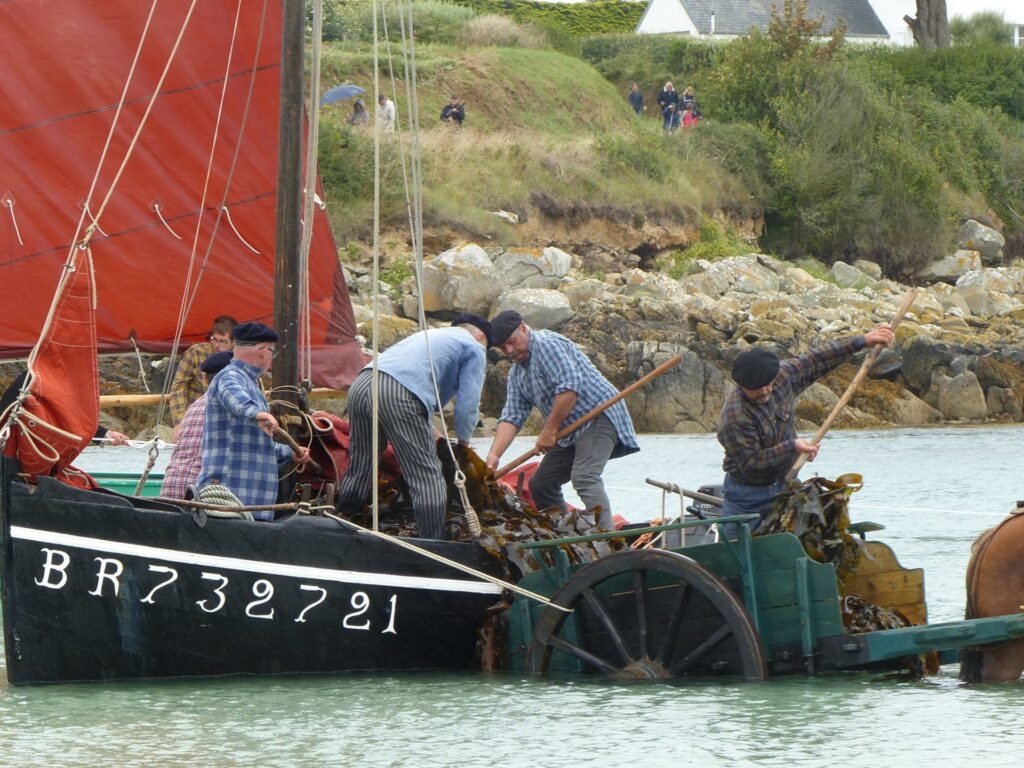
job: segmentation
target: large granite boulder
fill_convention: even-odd
[[[502,287],[492,261],[482,247],[473,244],[451,248],[423,265],[423,307],[426,312],[469,312],[486,315],[491,304],[501,291]],[[416,299],[414,295],[411,302],[405,302],[404,309],[408,317],[416,311]]]
[[[764,264],[757,256],[739,256],[724,259],[711,263],[702,261],[703,271],[680,280],[685,291],[692,293],[699,293],[714,298],[720,297],[728,291],[733,291],[750,294],[761,294],[779,289],[780,277],[778,273]]]
[[[516,289],[502,293],[494,305],[491,315],[507,310],[514,310],[519,312],[529,327],[540,329],[550,328],[572,317],[573,311],[568,298],[558,291],[546,289]]]
[[[932,262],[925,266],[917,275],[920,280],[927,283],[936,282],[955,284],[960,277],[969,272],[981,269],[983,265],[980,252],[975,250],[959,249],[954,253]]]
[[[970,218],[962,224],[958,233],[958,243],[960,248],[980,252],[983,263],[989,266],[994,266],[1002,263],[1005,238],[998,231]]]
[[[988,408],[985,396],[975,374],[970,371],[964,371],[954,376],[949,376],[937,371],[933,376],[931,388],[935,393],[939,409],[944,419],[953,420],[979,421],[985,419],[988,413]]]
[[[957,355],[961,354],[961,350],[947,343],[922,335],[916,335],[906,341],[900,349],[902,360],[902,373],[912,390],[919,395],[926,393],[931,385],[933,372],[937,369],[948,369]]]
[[[572,263],[572,257],[566,252],[554,247],[548,247],[541,250],[516,248],[503,251],[495,255],[492,261],[495,274],[503,285],[510,288],[520,287],[525,288],[557,288],[562,278],[569,273]]]

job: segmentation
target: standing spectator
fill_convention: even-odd
[[[685,110],[686,103],[696,103],[693,88],[688,86],[684,91],[681,98],[681,104]]]
[[[207,341],[194,344],[182,356],[168,395],[168,403],[173,425],[176,429],[183,418],[188,407],[206,391],[206,381],[199,368],[204,360],[212,354],[221,351],[229,351],[233,348],[232,333],[238,322],[232,317],[223,315],[215,318]]]
[[[679,112],[675,103],[671,103],[662,111],[663,119],[663,127],[666,132],[670,134],[675,132],[681,126],[681,121]]]
[[[365,103],[363,99],[357,98],[353,104],[353,111],[348,120],[348,124],[355,126],[365,126],[369,124],[370,118],[368,113],[365,107]]]
[[[672,82],[668,81],[658,96],[658,103],[663,115],[665,114],[665,110],[671,105],[678,105],[679,99],[679,94],[675,90]]]
[[[637,117],[641,117],[646,108],[642,92],[637,82],[633,82],[627,98]]]
[[[385,134],[391,134],[395,132],[396,112],[395,106],[386,95],[382,94],[378,98],[377,117],[377,127],[379,131]]]
[[[464,103],[460,102],[458,96],[452,95],[450,98],[449,103],[444,106],[441,112],[440,117],[441,121],[447,123],[453,123],[458,126],[461,127],[465,118],[465,108]]]
[[[687,129],[694,125],[698,122],[699,118],[696,112],[695,103],[691,101],[685,104],[682,119],[682,125],[684,129]]]
[[[534,446],[544,457],[529,482],[529,489],[537,510],[543,510],[555,506],[567,509],[561,486],[569,481],[587,508],[595,515],[597,525],[607,530],[613,527],[611,505],[601,476],[608,460],[639,451],[633,424],[624,402],[619,401],[594,419],[557,441],[557,433],[618,393],[614,387],[572,341],[554,331],[530,329],[518,312],[507,310],[496,315],[491,324],[492,343],[513,360],[507,379],[507,396],[486,461],[495,470],[500,458],[535,406],[546,419]]]

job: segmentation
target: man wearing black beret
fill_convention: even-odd
[[[557,433],[619,393],[587,357],[566,337],[548,330],[532,330],[517,311],[507,310],[496,315],[491,321],[492,343],[514,361],[507,380],[507,397],[486,462],[493,469],[535,406],[546,419],[534,447],[545,456],[528,483],[534,506],[540,511],[555,506],[566,508],[561,486],[570,481],[588,510],[595,513],[597,525],[608,530],[613,528],[611,506],[601,475],[607,461],[640,450],[625,402],[620,401],[596,418],[556,442]]]
[[[269,326],[258,322],[246,322],[234,327],[232,334],[234,343],[233,358],[213,379],[208,390],[201,453],[201,472],[195,484],[201,489],[207,485],[218,484],[224,486],[245,505],[260,506],[275,504],[278,491],[278,466],[291,459],[300,464],[309,463],[309,452],[306,447],[294,456],[290,447],[272,440],[278,422],[272,414],[259,384],[259,377],[269,369],[277,352],[278,335]],[[272,521],[274,513],[266,510],[253,512],[254,519]]]
[[[731,373],[736,386],[723,405],[717,437],[725,450],[724,515],[759,514],[763,521],[770,510],[772,500],[785,488],[784,477],[800,454],[807,454],[810,462],[816,457],[819,445],[797,438],[795,426],[795,404],[799,393],[864,347],[892,344],[894,336],[888,325],[882,325],[865,334],[831,342],[796,358],[780,361],[774,352],[760,347],[749,349],[736,356]]]

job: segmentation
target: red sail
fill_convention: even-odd
[[[29,364],[30,393],[14,407],[16,415],[10,425],[10,436],[4,448],[4,455],[19,458],[22,470],[32,476],[51,475],[74,484],[90,485],[88,477],[70,468],[70,464],[89,443],[98,426],[98,374],[95,348],[96,340],[92,306],[94,293],[91,258],[88,250],[75,248],[65,269],[52,306],[52,312]]]
[[[182,338],[186,345],[202,339],[217,314],[272,323],[282,0],[200,0],[190,14],[188,0],[161,0],[146,30],[151,4],[142,0],[9,0],[0,4],[0,43],[4,52],[3,107],[0,111],[0,297],[5,319],[0,328],[0,359],[26,356],[37,340],[62,266],[89,200],[84,225],[101,216],[91,242],[96,274],[96,335],[99,352],[134,349],[168,353],[173,342],[181,305],[192,297]],[[345,387],[363,363],[344,280],[335,279],[340,267],[326,212],[315,211],[309,273],[314,384]],[[127,81],[129,85],[120,115],[117,108]],[[142,121],[136,145],[128,150]]]

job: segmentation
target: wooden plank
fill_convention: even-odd
[[[154,406],[159,404],[162,397],[160,394],[119,394],[115,395],[100,395],[99,402],[101,408],[110,407],[133,407]],[[343,398],[347,396],[346,391],[324,388],[315,388],[308,394],[312,399]]]
[[[866,544],[868,553],[872,559],[862,558],[855,573],[842,587],[843,595],[856,595],[868,603],[897,610],[917,625],[926,623],[927,617],[923,569],[909,569],[902,566],[889,546],[879,541],[871,541]]]

